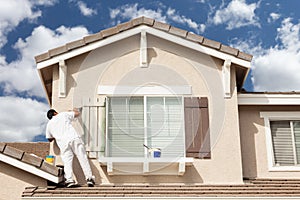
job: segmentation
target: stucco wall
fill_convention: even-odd
[[[235,72],[233,66],[231,71],[232,97],[224,99],[221,67],[224,62],[207,55],[149,35],[147,36],[148,42],[148,58],[149,66],[145,68],[139,67],[139,37],[135,36],[95,50],[84,55],[66,61],[68,67],[67,98],[58,98],[58,67],[55,67],[53,74],[53,107],[60,111],[82,106],[85,98],[91,98],[92,100],[99,96],[97,92],[99,85],[111,85],[140,86],[154,83],[167,86],[182,85],[190,85],[192,88],[192,96],[200,96],[208,97],[209,101],[210,126],[212,153],[212,158],[207,160],[195,159],[193,166],[186,168],[186,174],[182,177],[173,176],[165,177],[156,177],[150,180],[157,182],[162,182],[166,181],[171,182],[196,183],[234,183],[238,184],[242,182],[242,173],[240,143],[238,123],[237,96],[235,86]],[[124,177],[113,178],[104,173],[102,178],[103,182],[124,182],[128,181],[143,182],[149,179],[142,176]],[[80,124],[76,126],[80,128]]]
[[[0,200],[14,200],[21,199],[22,193],[25,189],[25,187],[35,186],[39,186],[43,187],[47,186],[47,181],[43,179],[19,169],[16,168],[6,164],[0,161]]]
[[[273,111],[271,112],[282,111],[300,111],[300,106],[239,106],[240,131],[241,135],[242,158],[243,164],[243,176],[247,178],[299,178],[300,174],[300,171],[288,172],[279,172],[269,171],[268,166],[267,147],[265,131],[264,124],[264,119],[260,117],[260,112]]]

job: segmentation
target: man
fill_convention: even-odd
[[[66,187],[73,187],[77,185],[73,179],[73,158],[75,153],[77,158],[84,173],[87,183],[89,187],[93,187],[95,183],[94,180],[91,169],[83,143],[79,135],[71,124],[74,119],[80,115],[80,113],[76,108],[72,111],[68,112],[63,112],[59,113],[54,110],[55,109],[51,109],[47,112],[47,116],[50,121],[48,122],[46,130],[46,138],[51,142],[56,139],[57,144],[60,149],[61,153],[61,157],[64,164],[64,168],[66,183]]]

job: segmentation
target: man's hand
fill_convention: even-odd
[[[81,112],[80,112],[82,108],[75,108],[73,109],[74,115],[75,118],[79,116]]]

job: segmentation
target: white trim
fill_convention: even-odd
[[[109,175],[113,175],[113,164],[116,163],[142,163],[143,165],[143,174],[148,174],[149,172],[149,164],[152,163],[178,163],[178,175],[182,176],[185,172],[185,167],[186,165],[190,165],[194,162],[194,158],[181,157],[175,158],[154,158],[136,157],[99,157],[98,161],[102,164],[107,165],[107,172]]]
[[[62,98],[66,97],[66,92],[67,76],[67,67],[65,61],[66,60],[60,60],[59,63],[59,92],[58,97]]]
[[[270,172],[274,172],[279,171],[283,172],[284,171],[288,172],[295,171],[299,172],[300,170],[300,166],[275,166],[274,156],[271,131],[270,122],[270,121],[275,120],[300,120],[300,112],[296,112],[290,111],[292,112],[260,112],[260,118],[264,118],[266,142],[268,164],[268,168]]]
[[[72,51],[61,54],[47,60],[37,63],[37,68],[40,69],[50,66],[57,63],[61,60],[66,60],[71,58],[93,50],[110,44],[132,36],[141,33],[143,30],[147,33],[180,45],[200,52],[219,58],[223,60],[227,60],[229,59],[236,64],[250,69],[250,62],[243,60],[232,55],[227,54],[219,51],[215,49],[208,47],[202,45],[177,36],[171,34],[163,31],[158,30],[152,27],[142,25],[137,27],[111,36],[107,38],[87,45],[77,49],[72,50]]]
[[[231,66],[231,60],[225,60],[222,67],[223,81],[224,93],[224,97],[226,98],[230,98],[231,96],[231,86],[230,88],[231,82],[230,70]]]
[[[40,177],[53,182],[55,183],[59,183],[61,180],[61,178],[48,173],[35,167],[35,166],[30,165],[13,158],[5,155],[4,154],[0,154],[0,161],[1,161],[8,164],[25,171],[33,174]]]
[[[157,85],[149,86],[117,86],[99,85],[98,87],[98,91],[97,93],[101,95],[188,95],[192,94],[192,87],[187,85],[185,86],[161,86]]]
[[[238,94],[238,105],[300,105],[300,94]]]

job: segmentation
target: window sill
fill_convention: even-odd
[[[107,173],[110,175],[114,175],[113,164],[121,163],[142,163],[143,165],[143,170],[142,174],[144,174],[144,175],[149,173],[149,167],[151,163],[178,163],[178,171],[177,175],[183,175],[185,172],[185,166],[193,165],[192,164],[195,158],[178,157],[180,158],[153,158],[133,157],[100,157],[99,160],[100,163],[106,165],[107,167]]]
[[[300,166],[273,166],[269,168],[269,172],[300,172]]]

